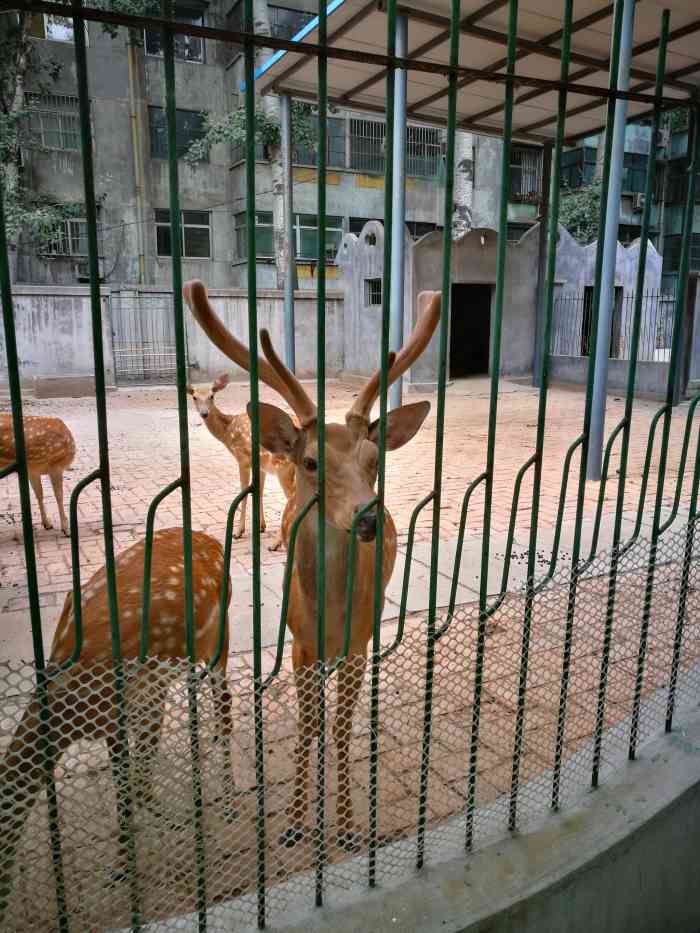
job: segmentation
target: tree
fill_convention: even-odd
[[[283,287],[289,266],[292,244],[287,242],[284,218],[284,167],[282,159],[280,105],[279,97],[269,94],[257,100],[255,112],[255,140],[263,146],[270,164],[271,176],[274,254],[276,262],[278,289]],[[213,119],[205,114],[205,135],[193,144],[184,158],[193,166],[206,156],[211,145],[224,142],[236,147],[246,142],[246,126],[245,107],[241,107],[218,118]],[[315,139],[310,105],[294,101],[291,110],[293,142],[314,149]],[[267,0],[254,0],[254,31],[256,35],[271,36],[271,30]],[[261,48],[256,50],[256,60],[261,60],[272,50]]]
[[[591,243],[597,238],[600,214],[601,196],[602,185],[600,180],[596,180],[577,189],[563,189],[560,205],[560,222],[571,234],[575,239],[584,244]]]

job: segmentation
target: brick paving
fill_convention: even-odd
[[[412,868],[420,775],[425,681],[425,595],[429,555],[430,515],[427,509],[418,526],[406,632],[402,643],[380,668],[379,797],[379,880]],[[435,651],[433,721],[427,802],[427,859],[455,843],[462,852],[468,792],[466,767],[473,710],[476,612],[482,493],[471,508],[458,600],[461,609]],[[215,716],[204,695],[201,709],[208,892],[211,901],[232,901],[221,929],[244,929],[255,920],[255,749],[251,702],[251,656],[245,639],[234,637],[229,669],[234,708],[233,766],[238,792],[238,817],[230,824],[222,817],[219,751],[212,743]],[[116,804],[104,743],[79,744],[65,755],[57,772],[69,906],[77,930],[128,925],[128,887],[104,885],[116,859]],[[171,695],[156,770],[156,794],[167,810],[138,809],[136,825],[138,864],[145,919],[155,919],[193,910],[195,888],[186,697],[181,683]],[[131,389],[111,394],[108,400],[116,545],[118,551],[143,534],[146,509],[155,493],[178,475],[179,446],[174,392],[166,389]],[[477,769],[475,827],[477,845],[506,824],[521,660],[523,597],[509,595],[488,630]],[[564,578],[537,598],[529,656],[528,697],[521,746],[519,816],[523,824],[550,804],[568,590]],[[271,914],[280,917],[289,904],[313,900],[313,834],[291,851],[278,844],[291,791],[296,703],[288,645],[279,676],[265,692],[263,705],[269,883],[288,882],[270,893]],[[589,785],[606,598],[605,557],[580,585],[563,747],[562,803],[574,798]],[[452,385],[447,400],[439,605],[446,603],[463,491],[484,466],[489,398],[486,379]],[[624,763],[635,682],[646,560],[643,540],[627,557],[618,588],[617,619],[611,648],[603,768]],[[516,472],[533,450],[538,395],[531,388],[504,381],[500,395],[493,510],[494,572],[489,588],[497,593]],[[650,625],[640,740],[663,727],[678,593],[678,564],[683,540],[671,530],[664,558],[675,563],[659,570]],[[28,618],[15,482],[6,479],[0,487],[0,654],[28,658]],[[194,525],[222,539],[227,506],[237,491],[237,465],[189,410]],[[36,805],[25,831],[13,899],[19,931],[55,926],[52,874],[45,805]],[[540,511],[542,551],[551,543],[565,451],[580,429],[584,398],[580,391],[557,388],[551,390]],[[430,488],[435,431],[434,412],[415,441],[388,457],[387,500],[404,543],[412,508]],[[69,542],[36,525],[39,577],[47,636],[71,583]],[[79,450],[66,486],[97,466],[97,438],[93,407],[88,400],[28,401],[28,413],[54,413],[68,422]],[[358,827],[366,834],[368,823],[369,681],[366,676],[353,726],[351,780]],[[352,860],[334,844],[335,780],[334,743],[328,742],[328,889],[366,884],[364,859]],[[80,499],[80,551],[84,578],[103,562],[98,489],[91,486]],[[682,702],[697,701],[700,655],[698,589],[692,586],[679,685]],[[658,405],[642,401],[635,408],[626,511],[636,507],[649,423]],[[272,617],[262,661],[264,674],[272,669],[274,635],[284,554],[264,551],[263,600]],[[251,549],[249,536],[233,544],[235,627],[245,628]],[[31,670],[10,664],[0,677],[6,742],[17,714],[17,693],[31,690]],[[512,587],[522,582],[529,516],[530,485],[525,482],[518,511]],[[673,492],[687,407],[684,403],[673,415],[666,508]],[[386,648],[395,635],[399,576],[391,582],[382,642]],[[272,479],[266,488],[269,542],[279,520],[283,494]],[[340,419],[352,396],[351,388],[333,384],[328,391],[330,418]],[[562,562],[566,566],[578,478],[576,467],[569,485]],[[178,524],[180,515],[177,492],[160,505],[157,526]],[[246,394],[243,386],[230,386],[221,396],[222,409],[242,411]],[[605,496],[602,545],[615,507],[616,483],[611,481]],[[622,415],[622,399],[610,398],[606,417],[609,430]],[[589,539],[597,485],[587,484],[586,533]],[[691,476],[686,466],[678,525],[683,521]],[[655,490],[656,466],[651,462],[649,504]],[[332,724],[335,703],[329,687],[329,719]],[[27,896],[46,887],[44,898]],[[56,510],[46,490],[50,515]]]

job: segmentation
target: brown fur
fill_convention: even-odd
[[[222,375],[215,380],[208,391],[196,389],[188,385],[188,390],[203,421],[210,433],[225,446],[237,461],[239,472],[241,490],[249,486],[251,475],[251,425],[247,413],[232,415],[223,412],[216,404],[215,394],[223,389],[229,382],[228,376]],[[288,501],[294,496],[294,468],[287,457],[275,455],[261,448],[260,453],[260,491],[261,531],[266,531],[266,521],[264,513],[263,497],[266,474],[276,476]],[[234,537],[241,538],[245,532],[247,497],[239,508],[239,522]],[[268,550],[277,551],[284,541],[281,529]]]
[[[59,511],[61,528],[65,536],[69,536],[69,528],[63,502],[63,474],[72,464],[76,450],[74,439],[70,431],[63,421],[57,418],[40,416],[25,416],[23,420],[23,425],[29,478],[39,506],[43,528],[52,529],[52,524],[46,513],[43,500],[42,475],[49,475]],[[15,440],[11,415],[4,413],[0,415],[0,470],[16,460]]]

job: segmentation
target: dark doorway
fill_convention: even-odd
[[[491,306],[492,287],[488,285],[457,284],[452,286],[451,301],[450,368],[450,378],[458,378],[480,374],[487,374],[489,368]]]

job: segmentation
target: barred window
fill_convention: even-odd
[[[196,258],[207,259],[211,258],[210,213],[207,211],[181,210],[181,254],[183,258]],[[170,219],[170,211],[166,209],[155,209],[156,235],[156,249],[158,257],[172,257],[172,233]]]
[[[356,170],[369,173],[384,173],[385,137],[386,128],[383,122],[354,118],[350,118],[350,168]]]
[[[35,38],[61,42],[72,43],[74,38],[73,21],[71,17],[45,13],[34,13],[29,16],[28,34]],[[86,43],[88,38],[88,27],[86,21],[85,26]]]
[[[511,150],[510,161],[510,200],[517,202],[530,202],[537,201],[541,198],[542,178],[542,154],[540,149],[514,146]]]
[[[305,26],[316,17],[314,13],[306,12],[281,6],[268,4],[268,9],[270,18],[271,34],[275,37],[288,39],[292,39]]]
[[[176,141],[177,157],[180,158],[186,154],[191,145],[205,135],[205,117],[201,112],[177,109],[176,114]],[[166,114],[164,109],[159,107],[149,107],[151,157],[165,159],[168,155]]]
[[[346,164],[346,120],[343,118],[327,117],[327,165],[331,168],[344,168]],[[317,148],[313,146],[297,145],[293,149],[293,161],[298,165],[315,166],[317,162]],[[312,115],[310,119],[316,135],[318,131],[318,116]]]
[[[382,305],[382,278],[364,279],[364,303],[365,307],[373,307]]]
[[[417,177],[437,177],[441,171],[443,146],[443,137],[440,129],[415,125],[408,125],[406,132],[406,175]]]
[[[25,106],[28,112],[28,124],[30,132],[43,148],[68,151],[78,151],[80,147],[79,101],[76,97],[52,94],[26,93],[25,98]]]
[[[574,189],[589,184],[594,180],[597,154],[597,150],[593,147],[581,147],[562,152],[560,178],[562,188]]]
[[[174,53],[176,58],[182,61],[204,63],[204,40],[200,37],[174,34]],[[146,29],[144,40],[146,55],[163,57],[163,35],[161,30],[150,30]],[[204,26],[204,14],[200,11],[183,8],[177,10],[174,14],[175,21],[186,24]]]
[[[88,253],[88,244],[87,223],[85,219],[72,219],[64,219],[59,225],[55,235],[43,251],[46,255],[55,256],[65,256],[86,257]],[[98,224],[98,239],[100,233]]]

